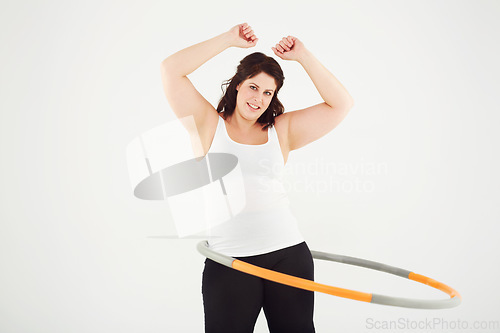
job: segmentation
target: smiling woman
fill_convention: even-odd
[[[171,107],[179,120],[189,115],[194,118],[196,125],[186,129],[202,142],[204,158],[209,153],[228,153],[236,156],[241,167],[246,201],[245,208],[229,220],[209,230],[208,248],[218,253],[279,272],[310,280],[314,280],[314,268],[312,255],[298,227],[298,223],[291,211],[287,194],[282,181],[288,153],[318,139],[329,132],[343,120],[352,106],[352,98],[340,83],[304,46],[296,37],[289,36],[282,39],[272,50],[280,59],[297,61],[305,69],[324,101],[305,109],[284,113],[284,108],[277,96],[284,82],[283,70],[275,59],[259,52],[253,53],[242,59],[234,76],[223,84],[225,91],[216,109],[200,95],[187,76],[211,58],[229,47],[255,47],[258,39],[246,23],[235,26],[225,33],[177,52],[164,60],[161,67],[165,94]],[[207,257],[203,273],[202,288],[205,316],[205,332],[252,332],[259,313],[264,309],[270,332],[315,332],[313,320],[314,295],[312,291],[276,284],[224,266]],[[227,191],[227,198],[231,201],[231,192]]]
[[[226,87],[225,92],[218,105],[217,111],[222,113],[223,118],[232,125],[246,130],[254,125],[260,125],[262,130],[266,130],[274,125],[275,118],[284,112],[283,106],[279,100],[277,94],[283,85],[284,79],[283,71],[278,63],[273,58],[269,57],[262,53],[256,52],[245,57],[239,64],[235,75],[224,83]],[[233,120],[233,113],[236,115]]]
[[[237,99],[241,101],[246,101],[246,105],[253,111],[266,110],[271,102],[274,90],[276,90],[276,85],[273,77],[262,72],[255,76],[237,85],[236,89],[238,93]],[[265,90],[265,86],[269,86],[274,88],[266,89]],[[263,89],[255,82],[259,82],[260,85],[264,87]],[[264,111],[258,114],[260,117]],[[267,111],[271,113],[271,110]]]

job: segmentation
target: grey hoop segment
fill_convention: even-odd
[[[312,291],[317,291],[336,296],[383,305],[411,308],[428,309],[440,309],[456,307],[461,303],[461,298],[460,294],[450,287],[427,277],[399,268],[368,260],[352,257],[316,251],[311,251],[312,257],[316,259],[336,262],[358,266],[384,272],[429,285],[450,295],[450,299],[438,300],[412,299],[366,293],[320,284],[313,281],[300,278],[276,272],[262,268],[216,252],[210,249],[207,241],[200,241],[197,246],[199,252],[206,257],[225,266],[256,276],[280,283]]]

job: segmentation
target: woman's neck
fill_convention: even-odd
[[[231,126],[235,128],[238,132],[244,133],[249,133],[254,131],[257,129],[262,129],[262,124],[259,123],[255,120],[248,120],[240,116],[235,110],[231,116],[226,119]]]

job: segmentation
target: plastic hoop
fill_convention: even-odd
[[[283,284],[311,291],[315,291],[349,299],[384,305],[410,308],[431,309],[440,309],[456,307],[461,303],[461,297],[459,293],[452,288],[442,283],[422,275],[418,274],[402,269],[376,262],[358,258],[315,251],[311,251],[312,258],[323,260],[358,266],[388,273],[402,277],[425,284],[442,291],[449,295],[451,299],[437,300],[413,299],[388,296],[357,291],[335,287],[318,283],[310,280],[297,277],[256,266],[245,262],[216,252],[210,249],[207,241],[200,241],[197,246],[198,251],[206,257],[228,267],[262,278]]]

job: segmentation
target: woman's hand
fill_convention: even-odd
[[[253,31],[251,27],[247,23],[243,23],[237,25],[233,27],[227,32],[230,37],[230,45],[233,46],[243,48],[247,48],[255,46],[258,40]]]
[[[279,57],[284,60],[292,60],[299,61],[306,51],[307,51],[303,43],[297,38],[292,36],[288,36],[283,38],[275,47],[272,47],[273,52]]]

